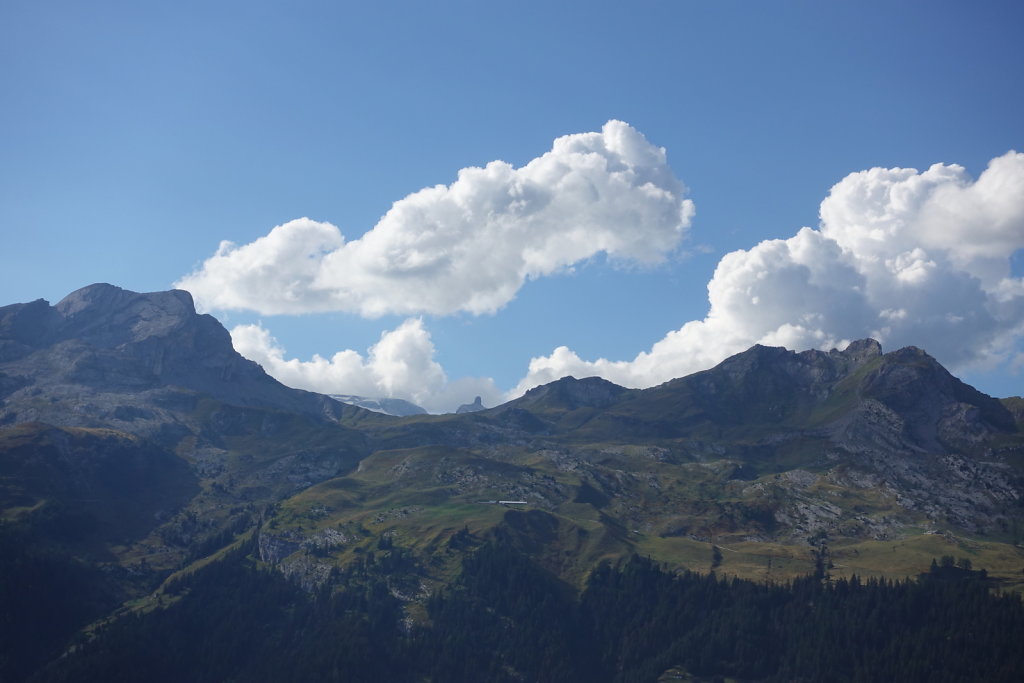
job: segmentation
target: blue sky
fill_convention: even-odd
[[[0,303],[59,298],[97,280],[140,291],[164,290],[205,268],[223,239],[244,246],[299,217],[337,227],[348,245],[373,228],[395,203],[425,188],[456,183],[460,170],[502,160],[515,170],[546,154],[558,137],[601,132],[607,121],[622,121],[653,149],[664,148],[669,170],[687,189],[673,192],[678,203],[692,200],[696,213],[676,226],[605,225],[607,236],[632,235],[626,246],[568,253],[551,268],[537,266],[511,295],[473,312],[459,304],[417,312],[391,275],[373,285],[384,303],[371,315],[353,303],[310,314],[210,308],[254,357],[288,383],[343,393],[391,392],[443,411],[482,392],[487,403],[558,371],[591,372],[639,385],[660,380],[667,370],[692,371],[750,340],[815,346],[871,334],[886,320],[897,321],[883,343],[922,345],[984,391],[997,395],[1020,394],[1020,297],[1012,280],[1024,274],[1020,176],[1007,161],[998,213],[949,225],[936,218],[884,254],[862,252],[854,218],[821,229],[818,211],[833,186],[854,173],[877,167],[927,169],[937,163],[963,166],[960,176],[922,181],[928,188],[974,184],[991,160],[1023,148],[1024,5],[1017,2],[612,2],[511,3],[11,2],[0,5],[0,235]],[[795,310],[791,327],[780,328],[795,283],[751,272],[755,260],[773,274],[797,267],[814,248],[825,273],[853,268]],[[740,329],[744,312],[721,303],[712,317],[740,321],[722,328],[709,323],[708,285],[726,254],[743,249],[749,256],[717,281],[772,312],[760,328]],[[983,280],[1000,248],[1011,265],[1007,284],[970,295],[965,279]],[[753,249],[764,240],[793,240],[804,225],[816,229],[805,248],[770,257]],[[872,275],[870,260],[922,264],[899,271],[899,291]],[[863,280],[874,289],[872,305],[846,302],[840,291]],[[853,180],[834,202],[846,218],[862,209]],[[636,359],[693,320],[688,342]],[[225,293],[244,284],[207,273],[206,286]],[[636,258],[637,248],[660,240],[656,259]],[[980,200],[968,196],[942,215],[962,214]],[[760,295],[741,277],[778,284]],[[563,225],[551,217],[529,240]],[[961,304],[931,311],[925,299]],[[913,177],[877,181],[910,188]],[[970,316],[984,307],[1000,309],[982,320]],[[374,357],[367,350],[395,331]],[[304,366],[318,353],[326,364]]]

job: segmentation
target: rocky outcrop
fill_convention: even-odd
[[[527,410],[538,408],[549,410],[573,410],[581,408],[606,408],[616,404],[624,397],[633,394],[628,389],[598,377],[578,379],[568,376],[554,382],[531,389],[522,397],[506,405]]]
[[[481,411],[485,410],[485,406],[483,406],[481,397],[476,395],[474,402],[470,404],[463,404],[458,407],[456,411],[457,414],[461,414]]]
[[[286,558],[296,552],[302,547],[303,537],[295,531],[287,531],[279,534],[269,532],[265,528],[261,528],[258,535],[258,555],[260,560],[269,564],[278,565]]]
[[[748,422],[751,418],[782,420],[799,410],[802,405],[823,401],[833,394],[840,382],[863,367],[878,361],[882,357],[881,348],[877,341],[868,339],[851,343],[844,351],[833,350],[826,352],[812,350],[796,353],[781,347],[754,346],[750,349],[727,359],[714,368],[663,385],[669,390],[687,387],[694,399],[712,416],[727,419],[731,416]],[[735,408],[741,405],[745,408],[742,416]]]

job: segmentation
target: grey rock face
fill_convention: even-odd
[[[516,404],[523,407],[541,403],[554,404],[565,409],[574,409],[583,407],[596,408],[605,408],[614,404],[630,390],[598,377],[578,379],[570,376],[530,390]]]
[[[279,534],[269,533],[266,529],[261,529],[258,536],[258,554],[261,561],[273,564],[279,564],[282,560],[300,549],[302,545],[302,537],[294,532]]]
[[[474,412],[485,410],[485,407],[483,406],[481,397],[477,395],[473,403],[460,405],[455,412],[459,414]]]
[[[158,392],[173,388],[197,392],[234,405],[279,409],[327,419],[340,415],[341,405],[323,396],[285,387],[233,349],[229,334],[213,316],[196,314],[191,295],[181,290],[140,294],[106,284],[95,284],[73,292],[53,307],[42,300],[0,308],[0,400],[0,424],[34,419],[59,424],[79,424],[66,418],[82,408],[126,416],[134,408],[115,405],[111,394]]]
[[[756,345],[747,351],[728,358],[713,369],[679,380],[697,384],[703,392],[727,397],[731,401],[738,399],[749,401],[776,400],[798,395],[814,399],[822,399],[828,396],[836,383],[870,362],[881,357],[881,348],[877,341],[869,339],[851,343],[844,351],[832,350],[828,352],[813,350],[795,353],[784,348]]]

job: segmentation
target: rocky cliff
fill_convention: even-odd
[[[339,403],[323,396],[285,387],[233,350],[229,333],[213,317],[196,313],[190,294],[180,290],[152,293],[135,293],[106,284],[95,284],[73,292],[53,307],[43,300],[0,307],[0,424],[35,421],[78,427],[90,420],[97,424],[118,423],[132,431],[131,424],[170,402],[194,402],[197,395],[205,396],[233,405],[289,411],[323,419],[337,419],[344,411]]]

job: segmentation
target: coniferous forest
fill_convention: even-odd
[[[247,546],[167,585],[160,607],[116,618],[28,679],[34,681],[442,681],[654,681],[672,667],[696,680],[791,681],[1017,681],[1024,670],[1024,609],[1018,595],[994,595],[983,573],[944,562],[914,581],[830,580],[821,573],[779,586],[682,571],[674,573],[641,556],[593,570],[581,592],[572,589],[519,553],[491,541],[466,557],[460,579],[428,600],[426,619],[408,620],[387,582],[388,569],[403,560],[398,549],[382,551],[333,576],[329,585],[312,595],[253,561]],[[7,652],[9,674],[16,670],[17,652]]]

